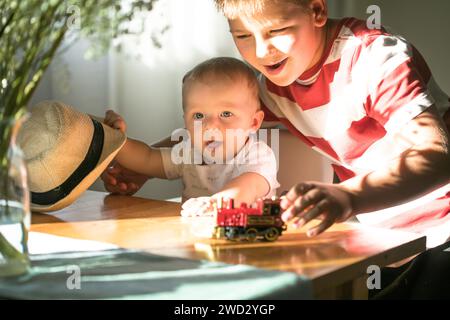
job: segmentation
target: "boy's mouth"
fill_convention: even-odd
[[[264,66],[268,74],[272,75],[276,75],[280,73],[284,68],[288,59],[289,58],[286,58],[281,61],[275,64],[270,65],[266,65]]]

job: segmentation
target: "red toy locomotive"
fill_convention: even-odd
[[[234,208],[234,200],[230,199],[225,202],[223,200],[218,202],[214,237],[220,239],[225,238],[231,240],[244,240],[253,241],[257,239],[262,239],[266,241],[275,241],[287,227],[281,218],[280,200],[276,198],[270,199],[258,200],[255,208],[246,206],[248,205],[243,202],[239,208]]]

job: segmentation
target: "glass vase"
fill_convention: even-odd
[[[26,166],[22,151],[16,143],[16,137],[21,125],[25,118],[19,119],[8,119],[0,120],[0,227],[0,277],[10,276],[22,274],[28,271],[29,267],[28,249],[27,244],[31,218],[30,209],[30,195],[28,187]]]

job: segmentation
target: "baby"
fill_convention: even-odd
[[[260,110],[260,101],[258,95],[258,82],[252,69],[238,59],[222,57],[208,60],[198,65],[188,72],[183,79],[182,95],[185,131],[180,133],[184,140],[171,148],[153,148],[142,142],[129,138],[115,159],[123,167],[148,176],[166,179],[182,178],[184,187],[182,196],[183,208],[182,215],[201,215],[210,212],[212,202],[220,198],[234,198],[236,206],[243,202],[251,204],[259,198],[272,197],[279,186],[276,178],[277,168],[275,155],[268,145],[256,139],[256,132],[260,127],[265,114]],[[112,111],[106,111],[105,123],[115,128],[126,131],[125,121],[117,114]]]

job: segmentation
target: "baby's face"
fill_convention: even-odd
[[[190,84],[184,102],[184,117],[185,125],[191,136],[193,142],[193,146],[205,156],[210,156],[215,159],[221,159],[222,161],[231,160],[239,151],[245,143],[250,133],[255,132],[259,129],[264,116],[262,111],[258,109],[259,103],[258,97],[255,94],[248,86],[245,80],[239,81],[216,81],[212,83],[205,83],[200,81]]]
[[[268,1],[261,14],[250,17],[244,16],[229,20],[230,30],[237,48],[244,59],[274,83],[280,86],[287,86],[291,84],[320,59],[324,42],[322,28],[326,21],[326,15],[315,15],[308,12],[301,7],[286,1],[281,5]],[[314,2],[319,5],[324,4],[319,1]]]

